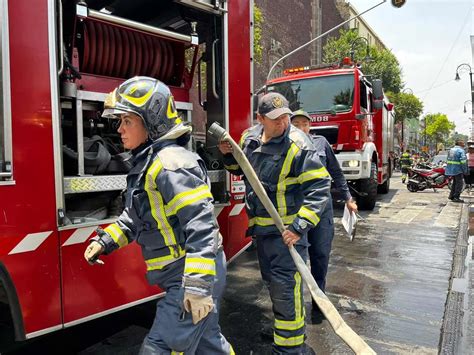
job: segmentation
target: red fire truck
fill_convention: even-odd
[[[169,85],[182,117],[196,128],[189,147],[201,153],[209,168],[216,210],[228,259],[235,257],[249,242],[243,237],[247,222],[244,210],[242,181],[230,179],[219,162],[216,143],[206,141],[206,127],[217,121],[237,139],[242,131],[251,124],[251,35],[252,1],[186,0],[91,0],[85,1],[63,0],[0,0],[1,51],[0,140],[0,326],[9,323],[17,340],[27,339],[93,319],[159,297],[161,291],[145,282],[145,266],[138,246],[134,244],[107,257],[102,267],[91,267],[83,259],[83,253],[96,228],[110,224],[121,211],[121,192],[126,185],[127,160],[113,123],[101,117],[105,95],[127,78],[137,75],[154,76]],[[5,336],[0,334],[0,344],[4,344]]]
[[[393,167],[393,130],[394,126],[393,105],[388,102],[383,94],[381,81],[377,79],[370,82],[358,67],[349,63],[342,67],[327,66],[323,67],[303,67],[285,70],[283,76],[269,81],[266,87],[267,91],[276,91],[281,93],[290,101],[290,109],[295,110],[302,109],[308,112],[312,118],[311,133],[325,136],[333,148],[346,178],[361,209],[372,210],[375,205],[377,192],[388,193]]]

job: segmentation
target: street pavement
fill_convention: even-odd
[[[360,211],[364,220],[358,224],[356,238],[351,242],[344,234],[341,224],[342,206],[336,206],[335,215],[336,234],[333,244],[326,291],[329,298],[347,324],[379,354],[472,354],[474,337],[474,280],[474,268],[471,238],[467,231],[468,224],[474,234],[474,217],[468,220],[469,205],[447,202],[448,189],[410,193],[400,181],[400,174],[393,176],[390,193],[379,196],[375,211]],[[105,355],[136,354],[155,314],[155,301],[37,339],[6,354],[58,354]],[[227,286],[221,309],[221,321],[222,331],[232,344],[237,354],[271,354],[271,340],[261,335],[262,326],[272,320],[271,303],[266,289],[261,281],[255,251],[244,251],[228,268]],[[335,334],[327,320],[318,323],[312,316],[310,295],[306,291],[307,344],[318,354],[352,354],[350,348]],[[467,201],[470,197],[466,191],[463,196]]]
[[[451,283],[453,260],[463,204],[448,202],[448,190],[430,190],[414,193],[409,193],[397,174],[392,180],[392,186],[389,195],[381,195],[374,212],[360,212],[365,221],[359,223],[356,238],[351,242],[344,235],[340,222],[342,208],[336,209],[336,234],[333,244],[326,291],[328,296],[348,325],[357,333],[379,354],[437,354],[448,293]],[[260,279],[255,252],[246,252],[229,268],[227,289],[222,307],[222,330],[234,346],[237,354],[270,354],[272,341],[261,336],[262,325],[272,319],[271,305],[267,291]],[[351,350],[334,332],[326,320],[319,324],[312,321],[310,295],[306,293],[307,329],[307,343],[317,354],[352,354]]]

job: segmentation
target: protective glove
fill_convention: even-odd
[[[184,294],[184,298],[183,302],[185,311],[187,312],[191,312],[192,316],[193,324],[196,324],[207,316],[214,306],[212,296],[204,296],[186,292]]]
[[[99,264],[103,265],[105,263],[101,260],[97,258],[104,252],[104,248],[100,243],[96,241],[92,241],[86,249],[84,253],[84,257],[86,260],[90,265]]]

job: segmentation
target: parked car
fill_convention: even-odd
[[[442,165],[447,163],[447,161],[448,151],[441,151],[431,159],[431,164],[436,165]]]

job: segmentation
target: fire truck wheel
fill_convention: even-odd
[[[371,173],[369,179],[361,179],[359,184],[359,191],[365,194],[365,196],[359,196],[358,200],[357,202],[361,210],[373,210],[375,206],[377,194],[377,189],[378,185],[377,178],[377,169],[376,164],[372,161],[371,168]]]
[[[390,186],[390,177],[387,177],[387,178],[382,184],[378,186],[378,193],[383,194],[387,194],[389,192]]]

